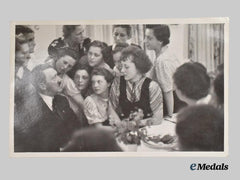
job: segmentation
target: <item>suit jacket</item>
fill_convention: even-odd
[[[53,111],[51,111],[38,93],[33,93],[22,105],[16,113],[14,123],[14,144],[15,152],[59,152],[60,148],[64,146],[70,138],[74,130],[78,129],[81,126],[77,120],[75,115],[70,107],[66,98],[62,96],[58,95],[54,98],[53,103]]]

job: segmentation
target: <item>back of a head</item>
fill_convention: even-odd
[[[210,87],[210,77],[208,76],[206,68],[201,64],[196,62],[193,63],[191,62],[184,64],[177,68],[177,69],[173,76],[174,82],[176,86],[176,88],[182,92],[187,98],[195,100],[198,100],[208,95]]]
[[[63,150],[66,152],[103,152],[110,151],[108,152],[115,151],[122,151],[121,149],[117,144],[113,133],[106,130],[102,128],[90,127],[77,131],[79,132],[76,132],[72,139],[71,143]]]
[[[224,143],[224,119],[220,112],[212,106],[208,105],[200,105],[196,106],[191,106],[184,109],[178,114],[177,119],[176,132],[178,136],[179,140],[180,149],[184,151],[223,151]]]

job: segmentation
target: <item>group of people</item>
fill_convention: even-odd
[[[34,52],[35,42],[33,30],[27,26],[17,25],[15,35],[15,90],[14,113],[14,152],[48,152],[71,151],[121,151],[115,140],[113,131],[123,120],[129,118],[134,111],[142,113],[139,123],[141,127],[148,125],[158,125],[166,118],[171,118],[174,113],[179,112],[176,131],[183,150],[223,150],[223,113],[224,109],[223,82],[223,68],[219,66],[219,72],[213,81],[207,74],[207,70],[201,63],[189,62],[182,64],[168,47],[170,35],[169,25],[146,25],[144,41],[146,48],[155,52],[155,58],[151,60],[142,47],[136,44],[129,43],[131,36],[131,25],[113,25],[112,35],[115,43],[109,47],[105,42],[94,40],[84,36],[84,25],[63,25],[63,37],[53,40],[47,49],[49,54],[44,63],[36,66],[32,69],[27,68]],[[204,141],[204,148],[200,145]],[[197,131],[201,127],[205,128]]]

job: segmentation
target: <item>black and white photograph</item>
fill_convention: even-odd
[[[201,19],[136,20],[125,20],[67,21],[57,22],[53,21],[13,22],[11,26],[11,79],[10,86],[11,90],[10,105],[10,156],[15,157],[42,157],[117,156],[196,156],[225,157],[228,153],[228,94],[227,90],[228,80],[228,59],[229,23],[227,18],[203,18]]]

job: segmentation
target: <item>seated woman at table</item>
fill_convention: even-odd
[[[92,68],[104,68],[110,72],[113,73],[113,71],[105,61],[108,57],[110,54],[107,44],[103,42],[95,40],[91,44],[90,42],[89,49],[87,55],[88,56],[83,56],[80,61],[80,64],[83,65],[88,65]]]
[[[145,76],[145,73],[149,71],[152,65],[151,62],[145,52],[137,47],[133,46],[129,46],[122,51],[121,61],[122,65],[122,71],[123,76],[115,78],[110,91],[110,96],[113,106],[118,113],[121,119],[129,118],[131,113],[136,110],[143,113],[143,119],[151,118],[147,120],[141,120],[140,125],[143,126],[149,122],[153,124],[160,124],[163,118],[163,108],[162,93],[160,88],[158,84]]]
[[[210,88],[210,77],[208,76],[206,68],[201,64],[197,62],[190,62],[184,64],[177,68],[177,69],[173,76],[175,86],[176,90],[176,93],[179,99],[185,102],[189,105],[200,104],[208,104],[211,98],[212,97],[208,96]]]
[[[96,68],[92,70],[91,78],[91,82],[93,93],[85,99],[84,104],[84,111],[86,118],[87,116],[88,124],[91,125],[99,126],[104,125],[109,125],[109,118],[119,120],[119,119],[116,113],[113,108],[111,103],[109,100],[109,88],[111,85],[113,79],[113,75],[107,70],[104,68]]]
[[[176,132],[178,136],[179,150],[186,151],[224,151],[224,119],[220,112],[212,106],[208,105],[195,105],[193,106],[189,106],[178,113],[177,118]]]

